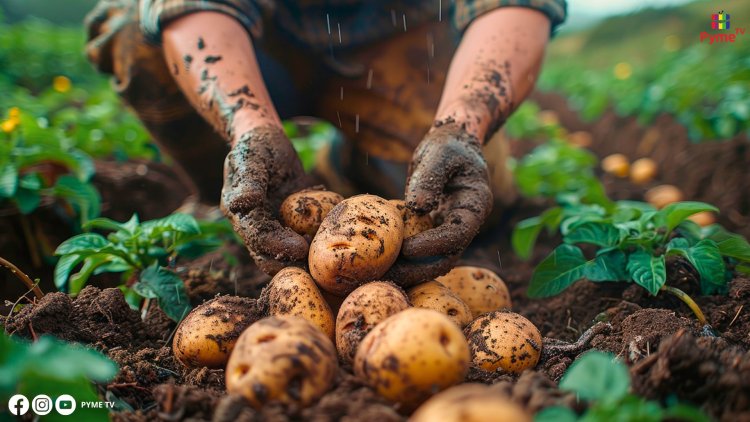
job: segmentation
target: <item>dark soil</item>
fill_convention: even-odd
[[[519,220],[538,213],[545,204],[521,202],[507,212],[502,223],[482,234],[464,255],[461,264],[480,265],[498,272],[510,288],[514,311],[526,316],[542,331],[546,351],[537,367],[518,376],[471,371],[466,381],[489,383],[499,396],[508,397],[533,412],[552,405],[565,405],[581,412],[583,405],[573,395],[557,390],[557,383],[570,364],[591,347],[614,353],[630,366],[634,392],[665,403],[675,399],[695,405],[720,422],[750,420],[750,280],[738,277],[730,283],[728,296],[699,296],[693,272],[678,261],[669,262],[670,283],[694,295],[717,336],[708,336],[685,304],[669,296],[650,297],[638,285],[579,282],[556,297],[534,301],[526,298],[526,288],[535,264],[559,241],[543,234],[530,262],[519,261],[507,243],[513,226]],[[120,371],[115,380],[99,389],[133,408],[114,414],[114,420],[313,421],[405,421],[407,417],[356,379],[347,369],[340,369],[333,388],[316,405],[303,410],[273,404],[260,411],[253,410],[242,397],[226,394],[223,370],[188,369],[174,359],[170,344],[176,326],[154,305],[142,314],[129,308],[119,290],[87,286],[75,300],[61,293],[50,293],[37,302],[23,308],[4,321],[7,331],[29,339],[46,334],[95,346],[119,364]],[[633,159],[650,154],[661,163],[658,183],[675,183],[685,191],[687,198],[712,202],[727,211],[719,220],[731,229],[750,235],[750,205],[743,195],[750,190],[746,176],[750,155],[739,142],[693,146],[687,143],[684,130],[667,117],[660,117],[652,128],[659,131],[658,141],[643,141],[646,130],[611,114],[593,124],[584,124],[554,96],[539,96],[540,104],[557,110],[565,126],[573,130],[590,130],[596,140],[593,150],[602,156],[620,150]],[[195,306],[221,293],[256,298],[270,278],[255,267],[243,246],[230,245],[193,262],[179,262],[176,269],[186,281],[187,291]],[[140,180],[143,168],[103,170],[100,181],[108,216],[126,220],[133,211],[148,219],[170,213],[187,195],[187,190],[174,188],[175,177],[148,170],[147,181]],[[635,187],[621,180],[607,180],[608,191],[618,198],[640,198],[645,187]],[[109,280],[94,278],[93,285],[111,285]],[[532,145],[514,143],[518,153]],[[0,234],[0,246],[8,238]],[[717,161],[725,166],[716,170]]]

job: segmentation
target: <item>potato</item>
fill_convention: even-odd
[[[376,326],[363,340],[355,356],[354,369],[355,374],[378,392],[381,396],[398,403],[406,410],[413,409],[430,396],[437,392],[462,381],[468,372],[470,356],[466,340],[457,325],[443,314],[429,309],[409,308],[390,317]]]
[[[656,176],[658,169],[658,167],[655,161],[649,158],[642,158],[633,162],[630,169],[630,180],[636,184],[646,184],[652,181]]]
[[[570,133],[567,137],[568,143],[575,146],[579,147],[584,148],[590,147],[593,143],[593,137],[590,132],[582,131],[575,131],[577,132]]]
[[[532,422],[532,417],[525,409],[494,391],[484,384],[463,384],[448,389],[434,396],[420,406],[408,421],[413,422],[482,422],[497,421]]]
[[[378,324],[392,315],[410,307],[406,294],[400,288],[389,282],[376,281],[368,283],[361,286],[348,295],[342,304],[336,318],[336,345],[341,361],[352,363],[358,347],[364,337]]]
[[[403,237],[406,238],[410,237],[414,235],[433,228],[433,221],[429,214],[421,216],[417,215],[408,208],[406,206],[403,200],[389,200],[389,202],[395,205],[402,214],[404,226],[404,233]]]
[[[291,315],[302,317],[321,329],[330,339],[334,339],[334,317],[329,305],[318,288],[311,276],[303,269],[296,267],[287,267],[276,274],[262,293],[260,302],[267,307],[267,313],[271,316]]]
[[[502,309],[510,309],[512,305],[508,288],[502,279],[492,271],[484,268],[469,266],[458,266],[445,275],[435,279],[452,291],[466,303],[475,318],[484,313]]]
[[[518,374],[527,369],[532,368],[538,363],[542,347],[542,338],[540,332],[529,320],[518,314],[509,312],[494,311],[483,315],[473,321],[465,330],[471,351],[473,365],[486,371],[494,371],[499,369],[508,373]]]
[[[325,218],[311,244],[308,259],[311,274],[317,283],[326,291],[343,296],[349,293],[363,283],[379,279],[394,263],[400,252],[403,236],[403,220],[397,208],[386,200],[373,195],[359,195],[347,199],[338,204]]]
[[[226,384],[228,393],[243,395],[256,410],[271,402],[279,402],[304,407],[311,405],[331,388],[338,369],[334,346],[330,340],[315,326],[303,318],[292,316],[265,317],[244,331],[238,340],[226,366]]]
[[[715,223],[716,219],[714,213],[709,211],[704,211],[692,215],[688,217],[688,219],[703,227],[705,227]]]
[[[319,190],[304,190],[288,196],[282,203],[280,207],[280,218],[282,223],[296,232],[301,235],[305,235],[314,236],[326,216],[337,204],[343,200],[342,196],[334,192]]]
[[[623,178],[628,176],[630,166],[627,157],[622,154],[613,154],[604,158],[601,162],[601,166],[604,171],[609,174],[613,175],[617,177]]]
[[[660,209],[672,203],[682,201],[683,199],[683,194],[680,189],[672,185],[659,185],[647,191],[644,196],[645,200],[658,209]]]
[[[471,322],[473,318],[469,307],[458,296],[445,286],[436,281],[430,281],[416,286],[410,289],[408,293],[409,300],[414,307],[430,309],[437,311],[447,316],[461,328]]]
[[[176,330],[173,341],[173,352],[176,359],[185,365],[191,367],[199,367],[220,368],[224,366],[238,338],[245,328],[260,318],[261,310],[254,299],[231,296],[219,296],[196,307],[181,321]]]

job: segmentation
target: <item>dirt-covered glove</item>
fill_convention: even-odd
[[[227,156],[224,167],[224,183],[222,191],[221,208],[231,221],[235,230],[243,239],[251,255],[261,270],[270,275],[289,265],[302,265],[306,263],[309,245],[304,238],[290,229],[282,226],[278,220],[278,212],[280,204],[288,195],[311,185],[310,180],[304,171],[301,163],[291,143],[280,127],[262,127],[243,134],[235,144]]]
[[[419,216],[436,211],[438,226],[415,235],[404,240],[400,257],[389,272],[388,278],[395,280],[404,286],[410,286],[446,273],[477,234],[481,225],[489,214],[492,206],[492,197],[487,166],[482,154],[481,142],[456,123],[447,123],[430,131],[416,149],[410,166],[405,195],[406,205]]]

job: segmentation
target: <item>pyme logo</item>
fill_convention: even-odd
[[[730,15],[722,11],[719,13],[711,15],[711,29],[718,30],[728,30],[730,27]]]
[[[733,28],[733,31],[730,30],[730,14],[723,11],[722,12],[711,14],[711,30],[721,31],[717,33],[710,33],[706,31],[702,31],[700,34],[700,42],[708,41],[709,44],[720,43],[732,43],[736,42],[738,37],[745,34],[745,28]]]

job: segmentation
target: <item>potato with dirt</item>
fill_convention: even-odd
[[[323,296],[312,277],[303,269],[296,267],[287,267],[276,274],[261,294],[260,303],[266,310],[268,316],[278,316],[289,315],[302,317],[312,323],[331,339],[334,339],[334,316],[329,305]]]
[[[338,368],[334,346],[331,341],[313,324],[302,318],[294,316],[265,317],[244,331],[238,340],[226,366],[226,385],[228,394],[239,394],[245,397],[254,408],[258,409],[271,402],[276,402],[303,407],[307,407],[315,402],[331,388]]]
[[[495,421],[532,422],[532,417],[525,409],[494,391],[488,386],[481,384],[463,384],[448,389],[435,395],[418,408],[409,420],[411,422],[482,422]]]
[[[357,376],[374,389],[382,396],[401,405],[404,410],[411,410],[435,393],[463,381],[469,369],[470,359],[469,347],[461,331],[452,320],[440,313],[429,309],[409,308],[390,317],[376,326],[363,340],[355,356],[354,371]]]
[[[346,295],[365,282],[377,280],[393,265],[399,255],[403,239],[403,221],[400,211],[389,201],[374,195],[359,195],[347,199],[335,206],[324,220],[310,245],[308,261],[311,275],[323,290],[342,296]]]
[[[538,363],[542,348],[542,337],[537,327],[527,319],[520,315],[512,312],[494,311],[483,315],[473,321],[464,331],[470,347],[473,366],[489,372],[500,370],[507,373],[518,374],[527,369],[533,368]]]
[[[261,310],[254,299],[231,296],[220,296],[196,307],[182,320],[176,329],[172,345],[175,358],[187,367],[197,367],[220,368],[225,365],[238,338],[245,329],[261,317]]]
[[[471,266],[460,266],[455,268],[447,274],[436,279],[440,283],[457,295],[469,308],[474,318],[491,311],[511,308],[512,303],[508,287],[500,277],[489,269]]]
[[[431,216],[427,214],[419,216],[408,208],[403,200],[390,200],[390,202],[395,205],[402,215],[404,226],[404,233],[403,237],[406,238],[410,237],[427,230],[431,229],[434,225]]]
[[[377,281],[362,285],[348,295],[342,304],[336,318],[336,345],[340,359],[344,362],[351,363],[354,359],[358,347],[363,339],[375,326],[389,317],[410,307],[408,298],[401,288],[389,282]]]
[[[300,235],[314,236],[318,230],[322,222],[329,212],[339,203],[343,200],[343,197],[337,193],[323,190],[308,189],[290,195],[283,201],[280,207],[280,220],[285,226],[290,228]]]
[[[408,291],[408,297],[411,304],[415,307],[435,310],[445,315],[462,328],[472,321],[472,313],[468,306],[454,293],[449,289],[437,281],[430,281],[416,286],[412,288]]]

